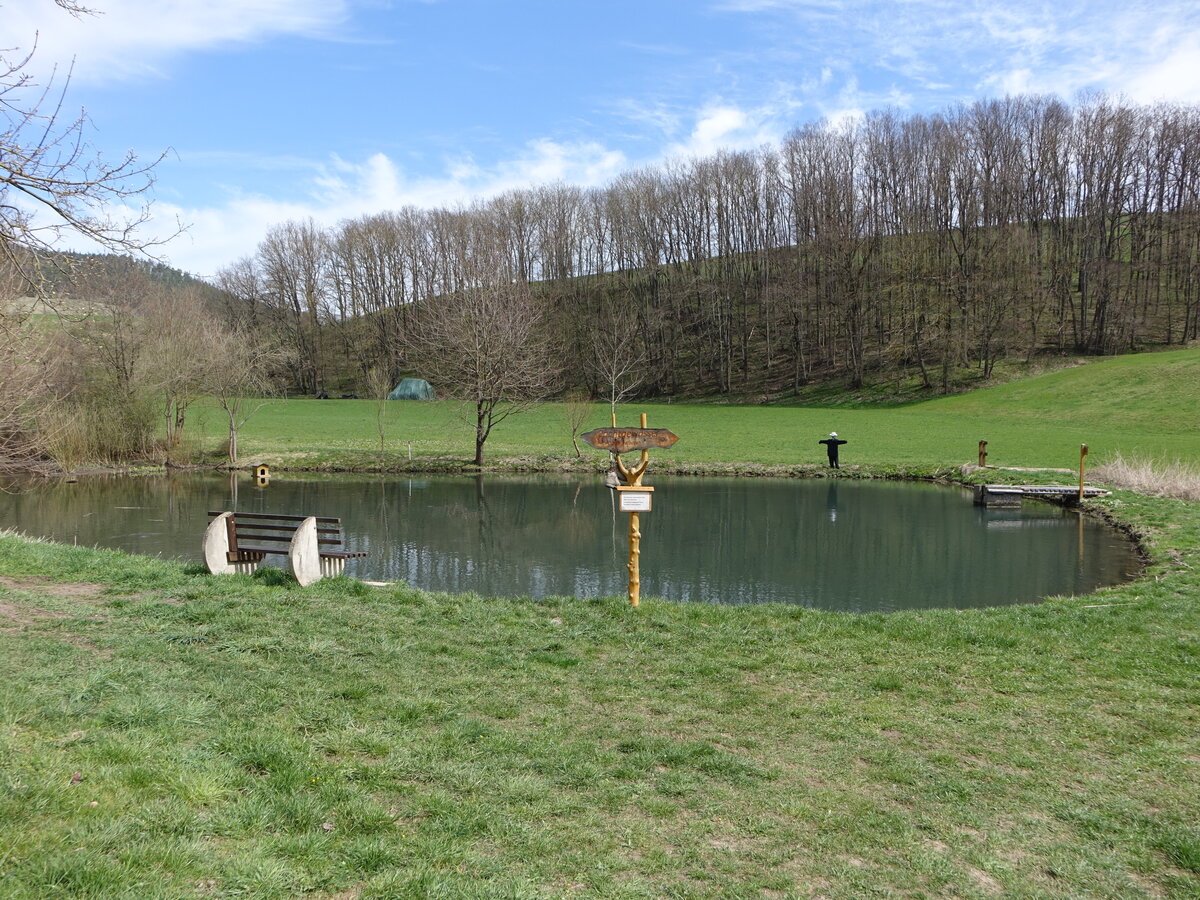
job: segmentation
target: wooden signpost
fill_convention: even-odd
[[[623,428],[612,427],[596,429],[582,435],[582,439],[595,448],[608,450],[612,453],[617,454],[633,451],[647,451],[651,449],[667,449],[677,442],[678,437],[667,429],[633,428]],[[646,420],[646,414],[642,414],[642,422]]]
[[[640,605],[640,513],[652,510],[653,487],[642,485],[642,479],[648,466],[650,449],[669,449],[679,438],[668,429],[647,429],[647,415],[641,414],[639,428],[616,428],[614,415],[613,427],[596,429],[581,436],[590,446],[610,452],[614,465],[624,483],[616,486],[620,510],[630,514],[629,540],[630,544],[628,566],[628,599],[632,608]],[[620,454],[640,450],[640,459],[636,466],[629,468],[621,461]]]

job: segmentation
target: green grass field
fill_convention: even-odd
[[[1200,463],[1200,349],[1105,359],[1000,386],[896,408],[874,409],[834,405],[818,408],[633,403],[621,406],[620,425],[637,425],[639,413],[646,412],[650,426],[671,428],[681,439],[672,450],[654,453],[655,467],[686,467],[715,463],[747,463],[771,466],[820,465],[825,460],[818,440],[834,430],[851,443],[842,448],[844,464],[905,469],[954,466],[976,460],[978,441],[988,440],[991,465],[1076,468],[1081,442],[1090,445],[1090,463],[1101,463],[1117,454]],[[409,441],[418,465],[429,465],[430,459],[470,461],[474,437],[453,403],[390,402],[385,408],[385,452],[380,456],[375,404],[369,400],[303,400],[272,401],[251,418],[240,434],[243,461],[318,467],[400,467],[408,465]],[[575,457],[562,404],[548,404],[511,418],[496,428],[486,447],[487,462],[495,464],[518,458],[550,467]],[[200,438],[209,450],[220,445],[223,424],[212,409],[201,416]],[[608,405],[597,404],[584,430],[609,424]],[[604,455],[585,447],[585,453],[600,465]]]
[[[0,854],[0,897],[6,898],[665,898],[1200,898],[1200,505],[1120,493],[1091,505],[1140,534],[1150,565],[1139,581],[1091,595],[997,609],[852,615],[785,607],[681,606],[646,597],[636,612],[620,600],[489,598],[376,588],[338,578],[303,589],[274,570],[220,579],[179,563],[0,536]],[[678,431],[677,464],[820,464],[816,439],[831,429],[849,437],[845,459],[872,472],[945,468],[974,459],[976,440],[989,439],[995,464],[1072,466],[1079,447],[1197,460],[1196,351],[1108,360],[968,395],[892,410],[652,406],[649,423]],[[364,401],[294,401],[264,409],[245,434],[251,453],[270,461],[332,465],[373,459],[371,405]],[[470,436],[450,422],[445,406],[402,406],[389,451],[465,459]],[[501,427],[492,455],[550,461],[572,453],[552,406]]]

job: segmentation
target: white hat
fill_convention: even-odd
[[[831,432],[830,435],[830,437],[837,437],[837,433],[835,432]]]

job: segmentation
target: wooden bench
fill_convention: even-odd
[[[347,559],[367,556],[365,551],[345,550],[343,530],[339,518],[221,511],[208,511],[212,520],[205,532],[203,546],[205,560],[210,572],[216,574],[253,573],[267,554],[287,555],[293,575],[301,585],[308,585],[322,578],[342,574]]]

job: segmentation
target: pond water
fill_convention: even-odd
[[[1079,594],[1132,579],[1140,568],[1134,545],[1115,530],[1073,512],[1033,501],[1009,510],[977,508],[968,490],[923,484],[832,479],[808,480],[661,477],[648,479],[656,488],[653,511],[642,514],[641,595],[693,602],[746,603],[781,602],[833,610],[866,611],[940,607],[971,607],[1034,602],[1048,595]],[[504,596],[625,595],[629,515],[615,510],[613,495],[596,476],[479,477],[277,476],[260,488],[245,473],[85,478],[76,483],[53,482],[0,496],[0,525],[60,541],[198,561],[209,509],[341,516],[350,549],[367,550],[368,558],[350,561],[346,573],[367,580],[403,581],[428,590]]]

